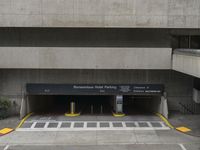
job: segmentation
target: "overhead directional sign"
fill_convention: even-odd
[[[164,86],[161,84],[27,84],[26,91],[27,89],[27,94],[32,95],[119,95],[117,94],[126,95],[152,95],[158,95],[162,94],[164,90]]]

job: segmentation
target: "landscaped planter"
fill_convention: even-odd
[[[3,119],[8,117],[9,115],[9,109],[11,105],[10,101],[6,98],[4,98],[0,97],[0,119]]]
[[[8,109],[6,108],[1,108],[0,106],[0,119],[3,119],[8,117],[9,116]]]

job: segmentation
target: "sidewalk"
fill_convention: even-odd
[[[176,112],[174,112],[169,116],[169,120],[172,125],[176,127],[184,126],[191,129],[193,131],[188,132],[188,134],[195,136],[199,136],[200,138],[200,114],[197,115],[183,114]]]
[[[17,125],[18,125],[20,121],[19,116],[14,116],[1,120],[0,121],[0,129],[6,128],[10,128],[15,129]]]

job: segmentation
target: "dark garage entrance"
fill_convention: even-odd
[[[111,102],[113,100],[113,96],[107,95],[29,95],[28,98],[31,111],[31,112],[35,112],[37,114],[50,114],[54,115],[59,114],[63,114],[70,111],[70,103],[73,102],[75,103],[76,112],[80,113],[83,115],[89,115],[96,114],[94,115],[102,114],[106,115],[112,113],[112,109]]]
[[[25,116],[28,112],[43,113],[51,113],[55,114],[64,113],[70,109],[70,102],[75,102],[76,106],[76,111],[81,112],[81,114],[112,114],[112,111],[116,111],[122,109],[127,115],[136,114],[136,110],[135,108],[139,109],[138,113],[145,112],[155,111],[154,109],[160,110],[161,101],[161,97],[163,93],[164,89],[163,85],[159,84],[97,84],[27,84],[26,89],[26,96],[22,102],[21,109],[21,117]],[[150,108],[152,109],[145,109]]]

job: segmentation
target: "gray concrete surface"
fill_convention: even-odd
[[[0,62],[0,68],[9,68],[44,69],[82,69],[80,68],[89,69],[171,69],[171,58],[172,48],[106,48],[84,47],[79,48],[71,47],[66,48],[52,47],[0,47],[0,54],[1,57]]]
[[[196,137],[188,135],[178,132],[174,130],[136,130],[134,131],[130,130],[124,131],[120,130],[92,131],[41,131],[40,132],[26,131],[15,131],[7,135],[0,137],[0,149],[4,149],[7,144],[9,146],[7,150],[11,150],[36,149],[40,150],[41,149],[45,150],[46,149],[56,149],[60,150],[69,149],[85,150],[86,149],[90,150],[109,149],[114,149],[127,150],[131,149],[144,150],[148,149],[161,150],[199,150],[200,146],[200,137]],[[54,117],[50,118],[49,116],[34,116],[28,119],[29,120],[39,119],[43,120],[48,119],[62,120],[59,116],[55,119]],[[160,118],[151,116],[136,116],[129,118],[124,118],[126,119],[141,119],[145,118],[152,121]],[[178,113],[176,116],[172,116],[179,120]],[[92,118],[85,117],[85,120],[89,119],[95,119],[94,117]]]
[[[56,0],[58,1],[50,0],[22,0],[18,1],[12,0],[2,0],[0,4],[0,26],[3,27],[132,27],[143,27],[156,28],[154,27],[163,28],[199,28],[199,14],[200,0],[192,0],[188,1],[182,0],[118,0],[97,0]]]
[[[195,56],[180,54],[173,54],[172,59],[173,57],[172,65],[172,69],[186,74],[200,78],[200,58],[199,56]]]
[[[5,118],[7,119],[0,120],[0,129],[7,128],[14,128],[12,129],[16,128],[20,121],[19,116],[12,116],[14,117]]]
[[[28,146],[11,146],[7,149],[9,150],[13,149],[14,150],[23,150],[27,149],[32,150],[38,149],[36,150],[56,150],[54,149],[61,150],[114,150],[112,149],[119,150],[130,150],[134,149],[141,150],[147,150],[151,149],[156,150],[182,150],[179,145],[173,144],[161,145],[163,144],[151,144],[147,145],[143,144],[136,144],[134,145],[114,145],[96,146],[59,146],[61,145],[55,146],[32,146],[34,145]]]
[[[152,114],[146,115],[136,115],[121,117],[114,117],[110,114],[111,115],[83,115],[76,117],[67,117],[63,115],[65,114],[59,115],[51,115],[53,114],[47,115],[41,115],[35,114],[28,118],[27,121],[38,120],[57,121],[160,121],[160,118]]]
[[[186,134],[194,135],[195,136],[199,136],[200,138],[200,115],[198,114],[195,115],[187,114],[184,115],[177,112],[173,112],[170,117],[169,120],[172,124],[176,127],[184,126],[191,129],[193,131],[191,131]]]
[[[142,144],[132,144],[128,145],[114,145],[96,146],[89,146],[91,145],[85,146],[73,146],[55,145],[51,145],[53,146],[47,145],[43,145],[39,146],[33,145],[26,146],[24,145],[10,146],[7,150],[42,150],[77,150],[114,150],[131,150],[135,149],[140,150],[147,150],[151,149],[156,150],[182,150],[180,146],[177,144],[164,144],[166,145],[158,144],[148,144],[150,145]],[[200,150],[197,148],[192,148],[188,150]],[[188,147],[190,148],[192,147]]]
[[[5,146],[0,146],[0,150],[4,150]]]
[[[134,131],[130,131],[126,130],[128,131],[65,131],[61,132],[51,131],[38,132],[20,131],[13,132],[0,138],[0,145],[7,145],[5,144],[14,145],[27,145],[25,144],[34,145],[54,145],[52,144],[61,145],[112,145],[119,144],[117,145],[126,144],[139,144],[137,143],[144,144],[153,144],[151,143],[158,144],[174,144],[181,143],[188,144],[199,143],[200,138],[194,137],[177,132],[173,130],[161,131],[156,130],[156,131],[151,130],[141,131],[143,130]]]

